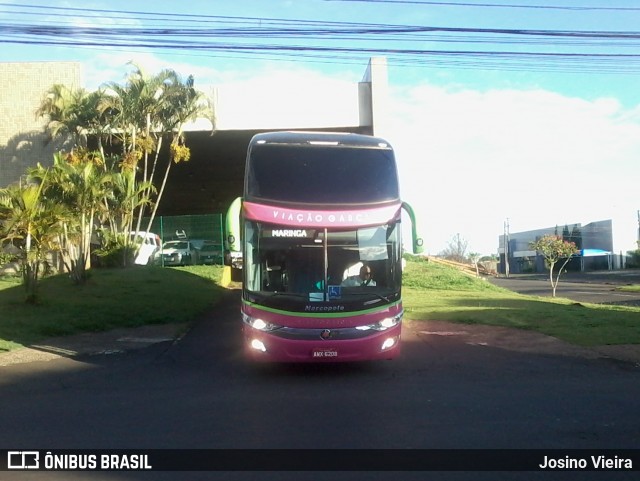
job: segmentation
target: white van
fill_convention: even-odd
[[[130,232],[131,239],[134,240],[137,245],[139,245],[139,249],[135,259],[134,263],[138,265],[147,265],[152,263],[154,255],[160,248],[161,244],[161,240],[158,235],[150,232],[141,231],[139,232]]]

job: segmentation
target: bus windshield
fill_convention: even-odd
[[[246,239],[245,266],[246,272],[245,289],[254,301],[268,306],[284,308],[296,311],[313,302],[348,304],[348,309],[358,310],[380,302],[391,302],[399,298],[401,281],[400,227],[396,224],[351,229],[303,228],[297,229],[253,221],[246,221],[245,229]]]
[[[399,200],[398,182],[394,155],[390,148],[356,148],[340,146],[309,146],[302,148],[296,145],[266,144],[253,146],[247,162],[245,192],[245,200],[251,201],[262,200],[301,204],[320,204],[324,205],[380,203]]]

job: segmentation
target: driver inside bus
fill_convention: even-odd
[[[376,286],[375,280],[373,280],[370,267],[364,264],[360,269],[360,270],[358,275],[348,277],[343,281],[341,285],[346,287],[369,286]]]

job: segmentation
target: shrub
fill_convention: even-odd
[[[16,255],[0,251],[0,266],[3,266],[10,263],[15,261],[18,259]]]
[[[632,268],[640,268],[640,249],[638,249],[634,251],[628,251],[627,253],[628,257],[627,262],[627,267]]]
[[[117,267],[121,267],[133,265],[134,261],[135,249],[125,243],[125,235],[103,235],[102,244],[99,248],[94,250],[95,259],[92,259],[92,264],[96,267],[105,267],[110,268]]]

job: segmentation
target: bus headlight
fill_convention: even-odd
[[[262,341],[255,339],[253,339],[250,344],[251,348],[258,351],[265,352],[266,352],[266,347]]]
[[[398,315],[388,318],[383,319],[373,324],[366,325],[362,326],[358,326],[356,329],[365,331],[368,330],[384,331],[397,325],[402,321],[403,313],[398,314]]]
[[[272,323],[265,321],[260,318],[255,318],[243,313],[242,316],[243,322],[248,325],[255,329],[262,331],[267,331],[265,332],[276,330],[281,328],[282,326]]]
[[[390,349],[396,345],[397,339],[393,337],[389,338],[387,338],[383,343],[380,350],[384,351]]]

